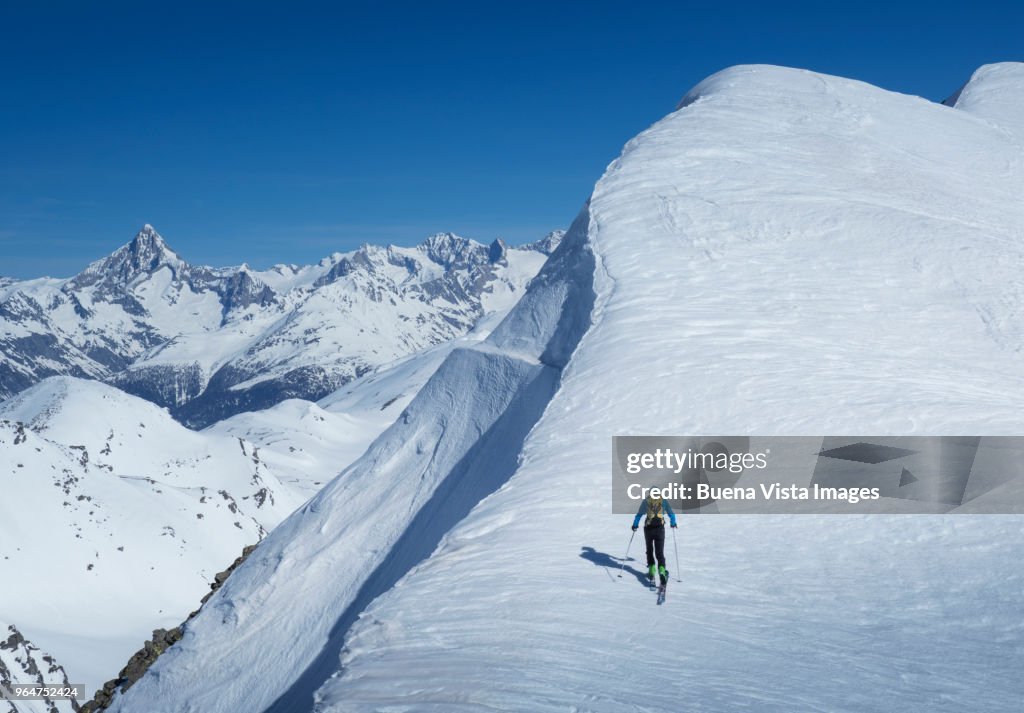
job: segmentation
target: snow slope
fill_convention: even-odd
[[[478,321],[470,333],[381,366],[358,378],[316,403],[295,399],[287,400],[268,409],[240,414],[211,425],[205,432],[235,436],[259,446],[262,460],[288,485],[311,496],[345,467],[359,458],[367,448],[399,415],[453,349],[472,345],[484,340],[513,306],[500,303]]]
[[[1018,146],[1024,139],[1024,113],[1021,109],[1020,88],[1024,80],[1024,63],[1003,63],[986,65],[978,69],[971,78],[947,103],[958,109],[991,121],[1000,127],[1015,134]]]
[[[176,422],[161,408],[98,382],[54,376],[0,405],[0,616],[65,668],[73,683],[87,683],[88,695],[118,672],[155,627],[174,628],[199,602],[216,574],[232,562],[246,545],[256,543],[305,499],[280,482],[253,445],[236,438],[193,433]]]
[[[1017,397],[1024,385],[1022,252],[1024,157],[1014,133],[992,118],[812,72],[748,65],[718,73],[687,94],[678,110],[630,142],[596,187],[588,206],[510,316],[480,346],[453,351],[404,412],[362,458],[269,536],[148,675],[115,703],[115,712],[310,711],[314,690],[320,711],[725,711],[745,708],[760,711],[1016,711],[1021,697],[1024,524],[1016,517],[706,516],[681,519],[678,577],[661,609],[639,581],[639,562],[618,560],[628,541],[628,517],[610,515],[610,436],[617,434],[1019,434],[1024,424]],[[1024,85],[1012,81],[1002,102],[1024,109]],[[1018,68],[975,75],[969,93],[988,94],[987,79]]]
[[[838,78],[769,67],[738,67],[711,77],[686,96],[680,109],[632,141],[594,190],[589,238],[601,260],[595,321],[567,369],[562,387],[525,446],[522,466],[504,489],[484,502],[450,534],[434,557],[370,607],[350,635],[340,674],[320,691],[323,711],[417,710],[766,711],[1017,711],[1024,687],[1016,673],[1024,663],[1023,524],[1017,517],[682,517],[679,537],[680,582],[670,584],[669,605],[659,609],[637,579],[642,562],[628,562],[621,581],[615,575],[628,539],[628,517],[609,515],[608,439],[612,434],[1021,433],[1023,291],[1021,287],[1024,159],[1015,140],[972,115]],[[1013,86],[1017,110],[1024,109],[1023,81]]]
[[[357,414],[332,413],[309,401],[291,398],[265,410],[242,413],[208,427],[204,432],[234,436],[259,446],[262,460],[290,487],[309,498],[346,465],[357,459],[371,442],[388,426],[400,409],[365,411]]]
[[[118,560],[144,554],[143,562],[129,562],[125,577],[110,574],[101,562],[110,548],[97,550],[93,569],[60,571],[62,597],[47,596],[45,609],[69,607],[65,599],[99,575],[102,585],[113,588],[130,579],[129,602],[119,595],[91,603],[104,621],[130,612],[132,620],[121,632],[104,631],[101,637],[76,637],[59,647],[62,662],[70,661],[75,683],[84,658],[89,660],[89,697],[103,680],[113,677],[153,627],[177,625],[198,603],[213,576],[235,558],[243,546],[253,542],[360,455],[401,412],[451,350],[482,340],[508,307],[485,316],[469,334],[383,366],[359,378],[317,404],[292,398],[266,410],[240,414],[196,434],[171,420],[163,409],[99,383],[56,376],[0,405],[0,418],[11,420],[13,439],[0,438],[0,462],[28,467],[19,447],[37,435],[46,436],[39,448],[50,453],[34,469],[38,476],[48,465],[62,472],[61,484],[82,489],[70,503],[105,508],[110,516],[103,523],[79,516],[69,531],[28,536],[13,527],[18,523],[0,518],[0,542],[18,543],[27,560],[46,556],[45,547],[65,547],[64,538],[72,534],[91,539],[105,526],[111,538],[134,543],[130,549],[116,550]],[[169,524],[155,533],[179,545],[171,549],[158,547],[127,513],[138,508],[136,486],[125,492],[112,487],[109,501],[101,503],[95,498],[96,483],[114,475],[130,483],[147,483],[144,520]],[[283,500],[284,507],[264,517],[264,506],[255,507],[252,520],[244,518],[253,510],[250,477],[268,481],[271,503]],[[53,573],[38,569],[23,574],[25,595],[53,586]],[[202,484],[191,496],[201,502],[181,503],[182,478]],[[41,616],[22,610],[18,621],[37,632]],[[40,658],[17,654],[26,666],[44,668]],[[108,653],[96,655],[113,632],[120,636]],[[0,472],[5,494],[14,499],[20,483],[8,484]],[[165,579],[179,580],[181,567],[189,572],[179,586],[167,588]],[[0,595],[0,611],[7,615],[12,602]],[[49,643],[62,633],[48,630],[42,636]],[[47,480],[34,482],[45,498]],[[18,702],[19,712],[34,710],[27,702]],[[194,517],[191,510],[202,511],[204,521]],[[53,501],[53,510],[69,507]],[[203,510],[211,502],[214,515]],[[217,492],[223,488],[230,500]],[[72,615],[82,607],[72,605]]]

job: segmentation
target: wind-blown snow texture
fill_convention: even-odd
[[[588,207],[508,319],[478,348],[454,351],[398,420],[359,461],[271,534],[153,669],[114,706],[121,713],[310,710],[309,692],[334,671],[316,693],[320,711],[729,711],[1017,711],[1023,694],[1024,529],[1018,517],[924,516],[681,517],[679,562],[665,607],[656,607],[633,562],[616,578],[630,519],[610,515],[609,438],[614,434],[1020,434],[1024,296],[1024,208],[1019,200],[1024,164],[1020,132],[1004,117],[1024,113],[1024,75],[1020,64],[980,69],[953,108],[816,73],[761,66],[737,67],[711,77],[689,93],[675,112],[630,142],[596,187]]]

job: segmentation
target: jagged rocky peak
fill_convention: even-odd
[[[504,260],[507,264],[507,259],[506,259],[508,247],[505,241],[500,238],[496,238],[490,245],[488,249],[488,260],[492,263],[500,263]]]
[[[531,249],[546,255],[551,255],[560,244],[566,233],[566,230],[554,230],[541,239],[523,246],[525,249]]]
[[[109,256],[91,264],[71,282],[71,287],[78,288],[94,284],[101,281],[117,283],[126,286],[135,281],[139,276],[152,274],[164,267],[170,268],[177,279],[182,269],[189,266],[166,243],[160,234],[149,224],[145,224],[130,242],[118,249]]]
[[[179,264],[183,261],[171,250],[162,237],[150,224],[145,224],[129,243],[116,251],[111,257],[117,258],[119,263],[125,264],[140,270],[150,271],[164,264]]]
[[[462,237],[450,232],[444,232],[435,234],[427,238],[418,246],[431,261],[448,268],[457,267],[469,262],[470,256],[484,246],[475,241]]]
[[[147,223],[143,225],[139,231],[126,247],[140,253],[146,252],[153,254],[169,250],[163,238],[155,229],[152,225]]]
[[[247,265],[242,265],[240,269],[226,278],[220,288],[220,292],[225,312],[235,309],[247,307],[252,304],[263,306],[271,305],[276,297],[275,292],[261,280],[252,274]]]
[[[7,625],[4,631],[4,622],[0,622],[0,683],[9,684],[16,682],[58,687],[70,685],[66,672],[53,656],[43,651],[31,641],[27,639],[17,627],[12,624]],[[56,713],[67,713],[78,710],[78,706],[67,700],[55,699],[46,696],[39,703],[41,707],[19,708],[12,703],[4,711],[41,710]]]
[[[175,268],[179,267],[185,263],[174,251],[170,249],[160,234],[149,224],[145,224],[132,240],[125,246],[116,251],[112,257],[117,258],[116,266],[123,269],[126,274],[151,273],[164,266]]]
[[[333,261],[333,265],[330,270],[315,281],[313,288],[317,289],[355,272],[358,268],[362,268],[371,273],[373,267],[369,255],[371,247],[367,244],[363,244],[360,248],[349,254],[336,253],[331,256],[320,261],[320,266],[325,266]]]

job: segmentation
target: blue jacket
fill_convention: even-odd
[[[647,507],[647,501],[645,497],[641,502],[633,523],[634,528],[638,527],[641,518],[646,515]],[[675,514],[667,500],[662,500],[662,507],[669,517],[671,526],[675,527],[677,523]]]

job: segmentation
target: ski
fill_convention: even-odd
[[[658,591],[657,604],[661,605],[665,602],[666,592],[666,584],[662,584],[658,587]]]

